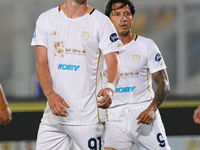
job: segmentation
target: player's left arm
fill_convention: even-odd
[[[157,86],[157,90],[156,90],[154,98],[152,102],[147,109],[142,112],[138,117],[137,120],[138,120],[138,124],[141,123],[145,124],[149,124],[153,121],[155,112],[157,109],[163,102],[166,98],[169,92],[170,88],[169,81],[166,69],[162,69],[164,70],[161,70],[152,74],[152,76]]]
[[[100,100],[99,101],[98,107],[105,109],[110,107],[110,106],[112,102],[112,97],[115,91],[114,90],[117,85],[118,82],[120,77],[119,68],[119,63],[118,52],[111,52],[113,53],[109,53],[105,55],[104,56],[104,57],[106,61],[108,74],[107,78],[108,80],[108,84],[112,85],[110,87],[108,86],[100,91],[97,96],[99,97],[102,96],[104,97]]]

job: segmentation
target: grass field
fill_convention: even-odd
[[[43,111],[46,105],[46,102],[11,102],[10,101],[9,106],[13,112],[17,112],[30,111]],[[171,101],[166,101],[160,106],[163,107],[195,107],[200,106],[200,100],[181,101],[179,100],[169,100]]]

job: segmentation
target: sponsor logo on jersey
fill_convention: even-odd
[[[136,87],[137,86],[133,86],[129,87],[120,87],[115,89],[115,93],[120,93],[129,92],[133,92],[133,91]]]
[[[51,37],[53,35],[58,35],[57,31],[52,31],[54,32],[50,33]]]
[[[138,63],[140,59],[140,55],[132,55],[132,60],[136,63]]]
[[[33,36],[33,38],[36,38],[36,31]]]
[[[80,66],[68,64],[58,64],[58,68],[56,69],[66,70],[70,70],[77,71]]]
[[[159,62],[162,58],[161,54],[159,53],[157,53],[155,57],[155,61]]]
[[[63,53],[63,49],[59,48],[55,51],[57,52],[54,52],[54,54],[57,53]]]
[[[65,51],[67,53],[71,52],[72,53],[85,54],[87,52],[84,50],[74,49],[70,48],[66,48]]]
[[[139,75],[139,72],[126,72],[124,73],[120,73],[120,76],[123,77],[127,77]],[[103,76],[107,78],[108,72],[106,68],[104,71],[103,69]]]
[[[61,54],[60,57],[64,57],[63,53],[64,54],[65,51],[65,54],[71,54],[69,53],[74,54],[85,54],[86,52],[87,51],[78,49],[70,48],[65,48],[65,44],[62,42],[55,42],[54,47],[56,51],[54,52],[54,56],[57,56],[57,54]]]
[[[90,35],[90,34],[91,33],[84,31],[82,33],[82,38],[85,42],[88,38],[89,40]]]
[[[54,52],[54,56],[56,56],[56,54],[60,54],[60,57],[64,57],[63,53],[64,51],[65,50],[61,47],[65,47],[64,46],[63,42],[55,42],[54,47],[56,51]]]
[[[124,73],[120,73],[121,78],[122,77],[129,76],[139,75],[139,72],[126,72]]]
[[[122,47],[124,45],[120,43],[120,45],[119,43],[117,47]]]
[[[110,35],[110,38],[111,42],[116,42],[119,38],[116,33],[114,33]]]

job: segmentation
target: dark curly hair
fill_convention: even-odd
[[[118,3],[123,3],[123,5],[121,7],[115,8],[118,9],[122,8],[128,4],[129,7],[132,15],[136,14],[135,13],[135,7],[131,1],[129,0],[109,0],[109,2],[108,2],[106,7],[105,14],[106,16],[110,17],[110,13],[113,11],[112,6],[113,4]]]

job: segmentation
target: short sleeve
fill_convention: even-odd
[[[41,14],[37,20],[36,25],[35,31],[32,39],[31,45],[34,46],[39,45],[47,47],[47,39],[46,24],[45,15],[43,14]]]
[[[155,43],[151,40],[151,43],[150,41],[147,47],[148,54],[147,58],[148,56],[148,67],[150,71],[150,73],[154,73],[160,70],[165,69],[166,69],[166,66],[164,60],[160,51]]]
[[[106,16],[100,28],[100,36],[99,47],[103,53],[104,56],[105,54],[118,51],[118,52],[122,52],[126,49],[125,48],[122,43],[113,24],[112,23]]]

